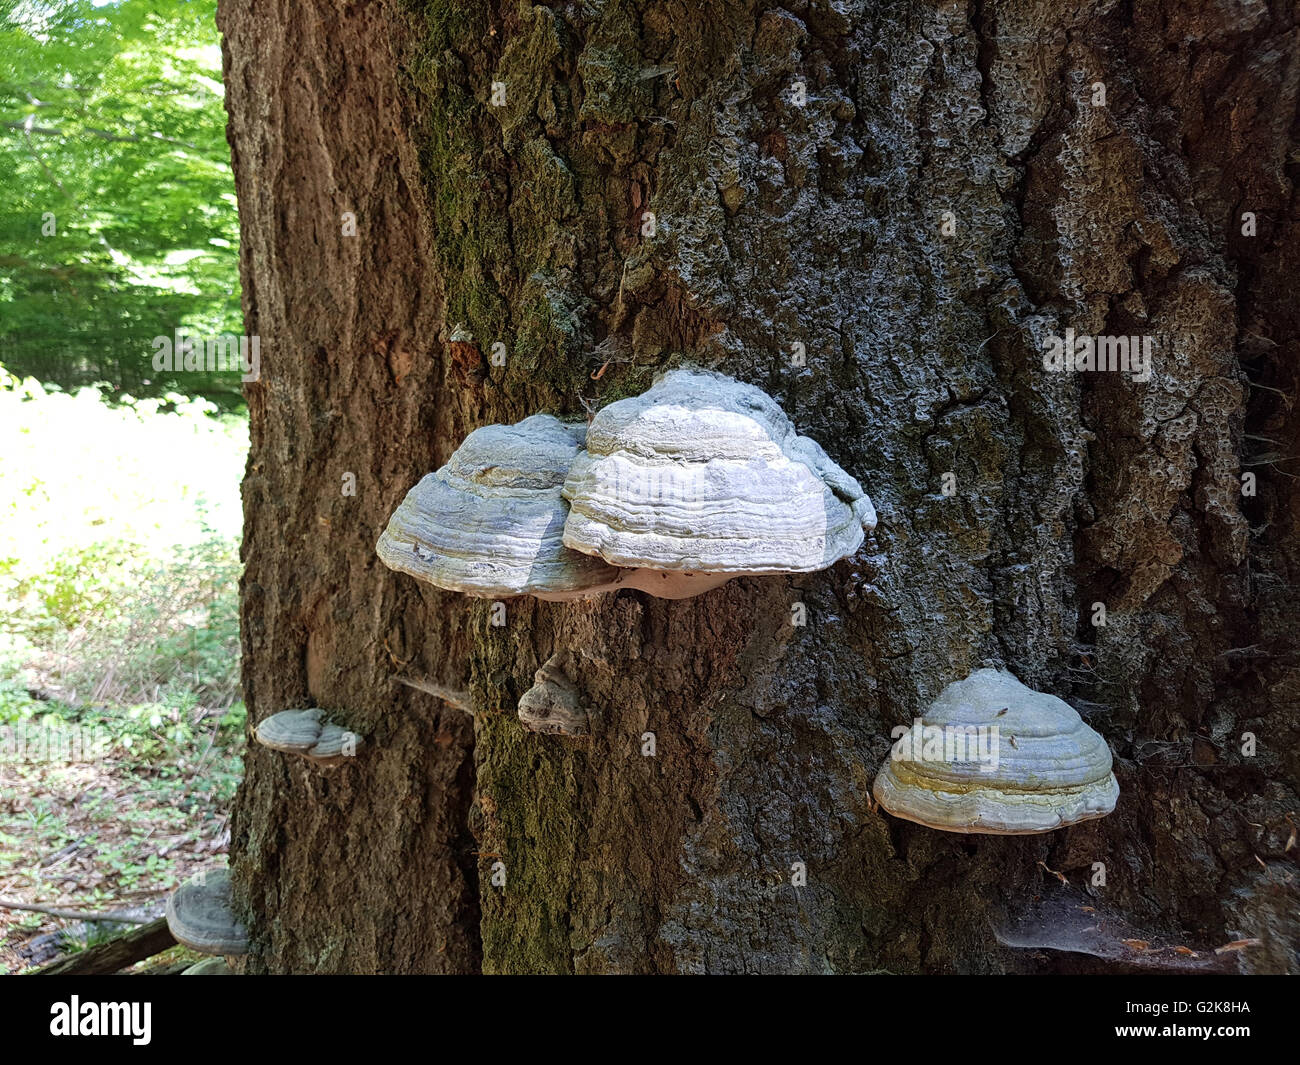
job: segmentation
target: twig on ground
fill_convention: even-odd
[[[121,913],[93,913],[72,909],[45,906],[37,904],[25,903],[0,898],[0,908],[34,912],[66,920],[77,920],[89,922],[111,922],[141,925],[147,924],[152,919]]]

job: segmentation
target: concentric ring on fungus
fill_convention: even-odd
[[[942,831],[995,834],[1028,834],[1046,832],[1111,813],[1120,794],[1106,740],[1085,724],[1074,709],[1057,697],[1029,689],[1009,672],[982,668],[963,680],[949,684],[906,735],[898,739],[873,783],[873,796],[888,813]]]

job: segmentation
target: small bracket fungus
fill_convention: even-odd
[[[215,955],[244,955],[248,948],[246,931],[234,916],[231,901],[229,872],[226,868],[197,875],[186,881],[168,898],[165,915],[169,930],[178,942],[202,954]]]
[[[562,536],[568,510],[560,494],[567,471],[583,443],[585,425],[565,423],[549,415],[539,413],[512,426],[491,425],[472,431],[443,468],[423,478],[406,496],[377,543],[377,554],[388,567],[440,587],[478,597],[499,598],[528,594],[547,600],[563,600],[597,594],[614,586],[620,574],[612,566],[564,547]]]
[[[452,366],[462,384],[480,380],[483,376],[480,353],[473,336],[463,324],[458,324],[447,337],[447,347],[452,359]]]
[[[637,572],[623,583],[665,598],[687,598],[741,575],[806,572],[823,569],[857,551],[877,521],[871,502],[856,480],[832,462],[817,443],[798,434],[781,408],[761,390],[716,373],[683,369],[667,373],[641,396],[614,402],[597,413],[587,431],[586,448],[573,462],[562,490],[571,507],[562,538],[568,547]]]
[[[891,814],[943,831],[994,834],[1026,834],[1046,832],[1078,822],[1101,817],[1113,811],[1119,793],[1109,748],[1103,738],[1083,722],[1075,710],[1059,698],[1031,690],[1008,672],[982,668],[963,680],[948,685],[909,732],[896,741],[890,757],[875,779],[872,793],[883,808]]]
[[[588,731],[588,713],[581,705],[577,687],[562,668],[562,656],[554,655],[535,672],[535,683],[520,699],[518,706],[518,717],[526,729],[540,734],[576,736],[586,735]]]
[[[281,711],[265,719],[254,728],[255,736],[261,745],[274,750],[298,755],[320,766],[327,767],[339,765],[351,758],[363,741],[358,735],[335,724],[322,721],[323,711],[319,709]]]

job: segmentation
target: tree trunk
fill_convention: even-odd
[[[367,737],[354,763],[326,772],[252,745],[231,842],[237,895],[254,939],[249,972],[1024,972],[1070,968],[1060,955],[1001,947],[990,929],[1064,876],[1143,933],[1198,949],[1258,937],[1240,959],[1247,971],[1295,971],[1300,905],[1290,811],[1298,811],[1297,418],[1300,27],[1290,3],[1153,0],[1065,5],[1045,0],[729,3],[640,0],[579,5],[222,0],[230,131],[240,201],[246,330],[262,337],[262,380],[249,386],[253,444],[245,486],[244,679],[250,718],[313,704]],[[541,412],[582,416],[687,361],[761,386],[870,493],[882,519],[860,554],[816,575],[742,579],[682,602],[623,592],[591,602],[509,601],[500,627],[488,602],[440,592],[382,567],[373,545],[401,496],[476,427]],[[945,685],[986,664],[1072,702],[1113,748],[1122,796],[1113,815],[1042,837],[948,835],[889,817],[870,798],[894,726],[910,722]],[[524,731],[514,710],[539,665],[559,650],[575,656],[592,734],[579,740]],[[1046,371],[1043,341],[1066,331],[1156,337],[1151,377]],[[472,716],[391,679],[398,674],[469,691]]]

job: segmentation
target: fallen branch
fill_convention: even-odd
[[[172,947],[177,943],[168,928],[165,917],[158,919],[122,935],[45,966],[30,975],[96,975],[111,974]]]
[[[0,899],[0,908],[40,913],[66,920],[77,920],[89,922],[109,922],[140,925],[148,923],[151,918],[119,913],[91,913],[79,910],[59,908]]]

